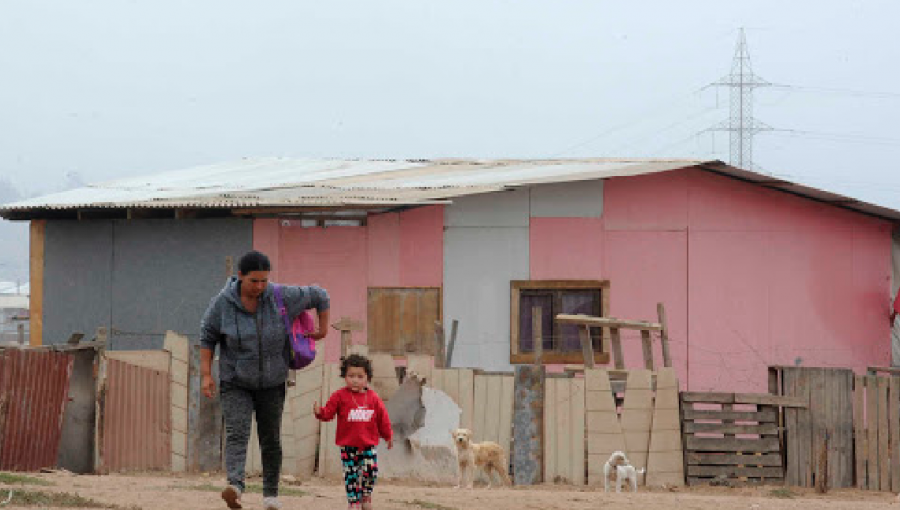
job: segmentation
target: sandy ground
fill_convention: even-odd
[[[771,487],[737,488],[712,487],[646,491],[636,493],[604,493],[602,489],[561,486],[540,486],[536,488],[519,488],[459,490],[448,487],[432,487],[383,481],[376,487],[374,508],[404,510],[427,509],[435,510],[590,509],[604,508],[658,510],[688,509],[695,510],[722,510],[726,509],[773,510],[802,508],[819,509],[900,510],[900,503],[894,494],[846,490],[837,490],[823,496],[801,489],[781,490]],[[74,493],[104,503],[146,510],[225,510],[224,505],[216,491],[222,482],[218,476],[153,474],[96,476],[55,473],[32,475],[53,483],[48,487],[13,486],[13,490],[50,491]],[[282,496],[284,510],[317,510],[346,508],[341,485],[336,481],[314,479],[298,485],[282,485],[293,491],[303,491],[301,495]],[[245,494],[244,509],[261,510],[262,498],[261,494]],[[0,485],[0,500],[5,499],[7,485]],[[259,479],[248,482],[258,486]]]

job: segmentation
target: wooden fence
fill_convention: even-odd
[[[855,450],[856,486],[863,489],[900,492],[900,376],[882,376],[873,374],[866,376],[855,376],[853,426],[855,433]]]

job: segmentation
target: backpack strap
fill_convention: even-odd
[[[283,286],[279,284],[274,284],[273,289],[276,305],[280,313],[283,318],[286,330],[290,336],[292,330],[286,308],[283,301],[282,290]]]

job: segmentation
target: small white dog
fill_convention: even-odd
[[[621,492],[622,485],[626,482],[630,483],[633,492],[637,492],[638,481],[636,476],[645,472],[645,468],[635,469],[622,451],[615,451],[604,465],[603,469],[604,475],[604,483],[605,491],[608,492],[610,482],[615,482],[616,492]]]
[[[450,431],[457,449],[459,469],[459,477],[457,487],[465,487],[471,489],[473,486],[475,469],[479,467],[484,471],[488,479],[488,489],[492,483],[492,472],[496,472],[505,485],[513,485],[507,473],[508,464],[504,450],[499,444],[489,441],[477,443],[471,441],[472,431],[467,429],[456,429]]]

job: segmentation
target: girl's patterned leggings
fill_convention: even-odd
[[[375,447],[362,448],[347,446],[340,447],[346,493],[350,504],[359,503],[366,497],[371,496],[377,477],[378,470],[377,459],[377,452]]]

